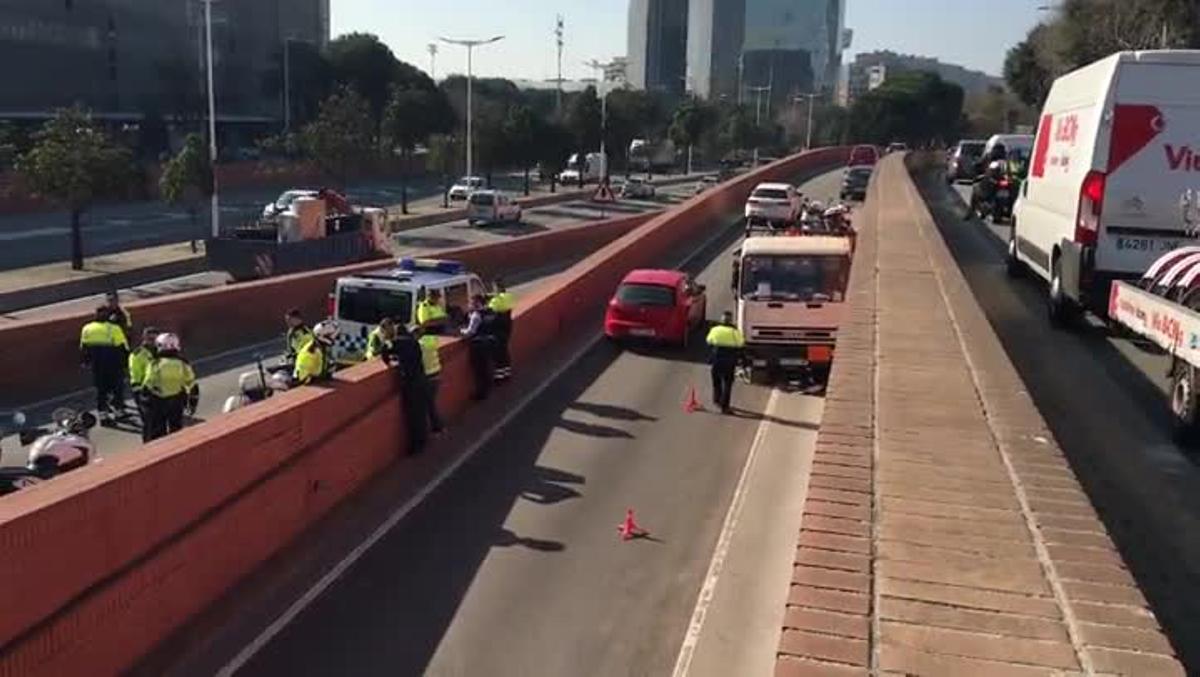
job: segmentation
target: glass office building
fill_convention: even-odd
[[[81,103],[101,119],[136,120],[153,113],[169,119],[193,113],[204,97],[204,9],[202,0],[0,0],[0,62],[7,64],[5,86],[0,89],[0,118],[42,118],[59,108]],[[214,71],[220,122],[274,122],[282,116],[282,70],[284,46],[291,39],[324,46],[329,39],[329,0],[222,0],[213,4]]]
[[[685,86],[689,4],[688,0],[630,0],[628,17],[627,76],[630,85],[636,88],[658,91],[682,92]]]

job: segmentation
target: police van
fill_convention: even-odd
[[[482,280],[459,261],[433,259],[401,258],[394,268],[338,278],[330,301],[330,315],[338,321],[340,331],[333,350],[334,360],[340,364],[351,364],[363,361],[367,345],[367,336],[384,317],[391,317],[409,325],[416,323],[416,308],[422,291],[440,291],[452,324],[460,323],[466,315],[470,300],[474,295],[486,293]]]

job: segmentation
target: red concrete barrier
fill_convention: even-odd
[[[125,669],[401,455],[407,444],[394,373],[374,362],[345,371],[329,386],[302,388],[155,442],[142,449],[0,500],[0,589],[5,591],[5,613],[0,614],[0,677],[118,673]],[[517,310],[513,357],[519,366],[536,359],[561,330],[598,308],[628,269],[651,264],[688,240],[707,241],[705,230],[741,203],[755,181],[782,178],[828,165],[846,156],[841,149],[814,152],[782,160],[651,220],[594,253],[549,287],[522,299]],[[456,339],[443,344],[442,407],[451,418],[468,405],[469,374],[466,345]],[[546,248],[529,238],[514,242],[504,256],[548,256]],[[508,265],[492,255],[471,265]]]

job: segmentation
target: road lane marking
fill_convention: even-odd
[[[767,403],[764,415],[757,429],[732,498],[711,560],[672,673],[673,677],[685,677],[689,672],[707,615],[715,595],[716,587],[725,564],[745,501],[750,477],[757,457],[778,402],[779,390],[773,389]]]

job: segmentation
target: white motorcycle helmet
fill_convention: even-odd
[[[333,320],[325,320],[316,324],[313,329],[313,333],[316,338],[323,343],[328,344],[332,344],[336,339],[340,331],[338,323]]]
[[[179,338],[176,334],[170,333],[162,333],[157,336],[155,340],[155,347],[160,352],[177,352],[181,350],[181,343]]]

